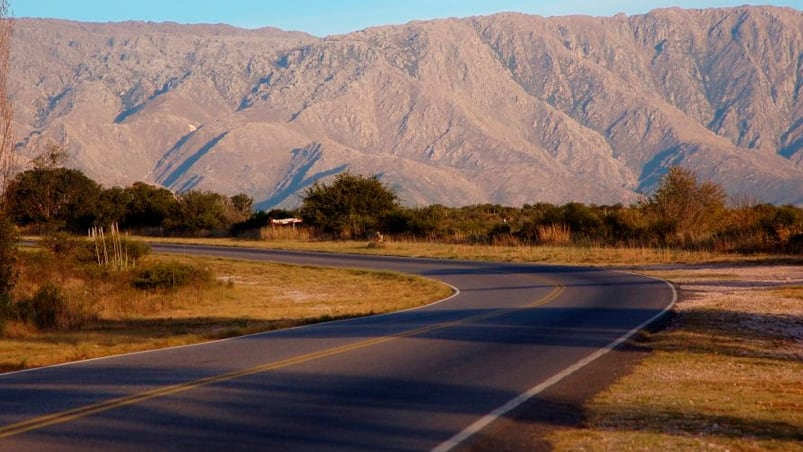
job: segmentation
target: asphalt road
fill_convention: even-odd
[[[155,246],[155,250],[325,266],[383,269],[418,274],[446,282],[460,291],[450,299],[423,308],[392,314],[314,325],[183,347],[105,358],[0,375],[0,450],[245,450],[447,450],[511,409],[597,357],[664,312],[676,300],[673,288],[664,282],[632,274],[588,268],[341,255],[212,247]]]

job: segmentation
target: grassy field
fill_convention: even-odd
[[[729,263],[803,263],[803,256],[784,256],[765,254],[746,255],[665,248],[647,248],[639,247],[627,248],[564,246],[502,246],[449,244],[433,242],[387,241],[380,247],[371,247],[367,241],[321,241],[284,239],[270,240],[255,240],[220,238],[208,239],[184,238],[149,238],[141,237],[137,240],[159,243],[177,243],[248,247],[361,254],[425,257],[446,259],[487,260],[501,262],[522,262],[609,266],[638,266],[668,264]]]
[[[15,370],[95,357],[198,342],[334,319],[393,311],[422,305],[449,296],[451,289],[440,283],[413,276],[384,272],[316,268],[208,258],[150,256],[149,261],[168,260],[202,266],[216,276],[214,281],[166,292],[136,290],[126,282],[107,277],[95,279],[59,265],[58,261],[46,263],[29,251],[23,257],[22,276],[17,288],[19,298],[29,296],[48,278],[63,289],[66,300],[71,305],[73,327],[41,331],[23,322],[9,322],[0,341],[0,371]]]
[[[585,407],[586,421],[580,428],[559,428],[549,440],[557,450],[803,450],[803,286],[784,284],[785,279],[803,282],[803,267],[752,268],[738,269],[663,270],[656,275],[676,281],[684,298],[677,306],[675,319],[667,330],[642,337],[640,343],[651,348],[653,353],[629,374],[591,400]]]

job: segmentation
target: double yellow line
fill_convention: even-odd
[[[562,285],[554,285],[553,291],[522,308],[504,309],[476,315],[456,321],[440,323],[435,325],[413,329],[399,333],[366,340],[343,346],[299,356],[258,366],[200,379],[185,383],[167,386],[126,396],[47,415],[0,427],[0,439],[6,438],[53,425],[67,422],[95,414],[157,398],[188,391],[197,388],[242,377],[287,367],[341,354],[377,345],[402,338],[414,336],[442,329],[501,316],[522,309],[545,304],[557,298],[564,289]]]

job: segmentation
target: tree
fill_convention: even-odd
[[[235,212],[243,217],[243,219],[247,218],[251,216],[254,202],[253,198],[244,193],[241,193],[231,196],[230,200],[233,208]]]
[[[207,191],[190,191],[179,195],[178,200],[178,208],[164,225],[170,229],[188,232],[213,231],[227,230],[231,224],[229,220],[229,199],[221,194]]]
[[[159,228],[164,226],[165,220],[175,213],[178,208],[178,201],[172,192],[162,187],[157,187],[141,182],[137,182],[124,190],[128,203],[122,223],[123,228]]]
[[[119,187],[114,187],[102,190],[96,209],[96,215],[95,226],[104,227],[108,227],[115,223],[120,224],[125,217],[132,199],[131,194],[124,189]]]
[[[336,176],[332,184],[322,184],[316,181],[305,193],[300,212],[306,224],[318,228],[320,232],[343,238],[363,237],[371,230],[378,230],[381,226],[380,219],[388,213],[399,208],[398,195],[375,177],[366,177],[345,172]]]
[[[13,105],[8,94],[7,77],[9,72],[10,52],[10,45],[14,22],[10,15],[8,0],[0,0],[0,197],[4,194],[14,166],[14,149],[15,145],[12,125],[13,113]]]
[[[651,229],[664,242],[692,241],[712,235],[720,224],[726,212],[726,193],[722,187],[710,181],[700,182],[693,171],[678,167],[673,167],[665,175],[656,191],[641,206],[647,216],[651,221]]]
[[[66,229],[76,232],[84,232],[96,222],[96,210],[102,189],[99,184],[86,176],[79,170],[63,168],[35,168],[18,174],[8,185],[6,196],[8,213],[19,225],[36,225],[49,230]]]
[[[11,176],[14,164],[14,138],[12,126],[13,111],[11,99],[8,95],[7,78],[9,71],[10,43],[13,26],[13,21],[10,15],[8,0],[0,0],[0,332],[2,332],[4,321],[10,315],[12,306],[11,292],[17,280],[16,251],[17,234],[7,214],[6,189]]]

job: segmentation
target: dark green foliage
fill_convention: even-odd
[[[17,256],[16,245],[18,238],[14,225],[10,222],[8,218],[0,212],[0,294],[5,294],[10,293],[17,280],[18,272],[16,268]]]
[[[78,254],[84,253],[88,251],[87,242],[72,235],[62,232],[57,232],[43,236],[39,242],[39,246],[53,254],[60,259],[70,258],[74,257]]]
[[[64,168],[37,168],[19,173],[9,184],[6,194],[8,213],[18,225],[34,225],[46,230],[66,229],[76,232],[83,232],[95,223],[97,218],[96,211],[102,190],[99,184],[85,176],[81,171]]]
[[[136,261],[150,254],[151,249],[149,245],[145,243],[139,241],[123,238],[120,242],[121,247],[123,251],[128,257],[130,259]]]
[[[2,212],[0,212],[0,332],[1,334],[6,320],[10,319],[14,311],[12,294],[12,290],[16,283],[18,276],[16,243],[17,241],[17,235],[14,226]]]
[[[598,213],[591,208],[579,203],[569,203],[561,207],[554,207],[545,209],[537,223],[540,225],[560,225],[568,227],[572,234],[577,239],[589,239],[601,236],[601,228],[603,223]]]
[[[131,193],[120,187],[113,187],[102,191],[95,211],[96,219],[94,226],[101,226],[105,227],[114,223],[121,224],[129,209],[132,198]]]
[[[378,220],[399,207],[397,194],[374,177],[366,177],[345,172],[338,175],[332,184],[316,183],[306,191],[300,212],[306,224],[318,229],[322,233],[339,238],[364,238],[372,230],[376,230],[382,226]]]
[[[620,204],[608,207],[602,207],[600,214],[602,218],[602,239],[604,244],[609,245],[639,245],[645,234],[645,228],[642,214],[639,209],[631,208],[626,208]]]
[[[410,209],[400,208],[388,211],[382,215],[377,219],[378,223],[378,229],[385,233],[399,236],[408,235],[413,226],[413,216]]]
[[[791,254],[803,255],[803,233],[799,233],[790,237],[790,238],[786,244],[784,251]]]
[[[141,182],[136,182],[130,187],[124,189],[125,199],[127,203],[121,226],[127,229],[154,228],[160,228],[164,226],[164,222],[178,211],[178,202],[174,194],[165,188],[152,186]]]
[[[7,292],[3,293],[0,293],[0,335],[4,334],[5,326],[6,322],[12,319],[16,314],[16,306],[13,302],[13,298],[11,292]]]
[[[62,232],[57,232],[43,237],[39,242],[39,246],[50,253],[60,261],[64,262],[91,263],[98,264],[104,262],[109,254],[114,253],[112,236],[107,236],[105,251],[101,240],[97,243]],[[133,263],[150,253],[150,248],[147,244],[137,241],[120,237],[118,253],[126,256],[129,262]]]
[[[67,326],[67,302],[64,294],[59,287],[49,283],[40,288],[31,298],[23,300],[17,306],[17,314],[19,319],[34,325],[40,329],[54,329]]]
[[[610,246],[662,246],[742,252],[800,253],[803,248],[803,209],[795,206],[750,205],[728,208],[725,204],[726,194],[719,185],[706,181],[701,182],[693,172],[675,167],[666,174],[656,192],[639,204],[603,206],[568,203],[560,206],[547,203],[527,204],[520,208],[488,204],[454,207],[439,205],[411,208],[399,206],[397,194],[376,178],[342,173],[330,184],[316,183],[306,191],[301,208],[297,211],[278,210],[251,212],[254,200],[246,194],[227,196],[211,192],[191,191],[177,196],[166,189],[138,182],[125,189],[116,187],[106,190],[77,171],[56,167],[57,159],[48,157],[34,169],[20,174],[10,183],[7,206],[17,224],[39,226],[42,231],[72,231],[84,234],[87,226],[108,227],[119,220],[122,230],[148,234],[200,235],[225,234],[243,236],[271,224],[269,220],[301,216],[312,234],[324,238],[374,238],[377,231],[392,239],[433,240],[454,243],[481,244],[576,244]],[[95,245],[57,234],[47,236],[41,244],[55,256],[81,262],[98,261],[99,250]],[[9,292],[15,280],[13,243],[16,237],[13,224],[0,222],[0,296]],[[134,260],[147,253],[147,246],[122,240],[123,250]],[[10,306],[10,294],[4,303]],[[0,298],[0,318],[3,303]]]
[[[240,193],[231,197],[230,200],[233,212],[239,217],[238,221],[251,217],[254,201],[254,199],[246,194]]]
[[[168,218],[165,225],[168,229],[181,232],[226,231],[230,227],[229,214],[229,200],[224,196],[213,192],[203,191],[191,191],[181,194],[178,198],[177,208],[174,215]]]
[[[230,229],[231,235],[237,237],[241,236],[249,232],[258,230],[271,224],[271,220],[276,219],[282,219],[296,217],[295,213],[290,211],[279,209],[272,209],[267,212],[261,210],[251,214],[249,218],[243,221],[233,224]]]
[[[4,209],[5,206],[0,201],[0,332],[2,334],[6,321],[10,319],[14,313],[14,308],[12,295],[11,291],[17,283],[17,279],[19,275],[19,270],[17,266],[17,232],[13,224],[5,214]]]
[[[172,261],[168,262],[156,263],[137,270],[132,281],[133,288],[147,290],[158,290],[167,291],[192,284],[200,284],[207,283],[213,280],[213,276],[210,271],[191,265]]]
[[[420,208],[408,209],[406,211],[408,218],[406,219],[407,227],[406,231],[410,236],[432,240],[443,238],[445,234],[445,225],[448,220],[450,208],[438,204]]]

